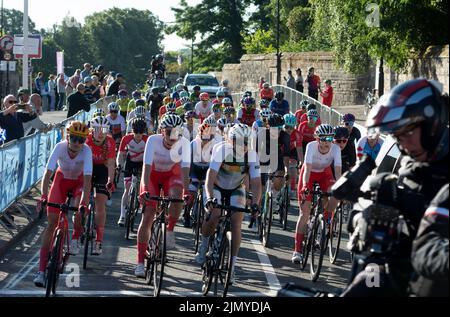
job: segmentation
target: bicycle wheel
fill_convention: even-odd
[[[314,283],[318,279],[322,265],[325,248],[326,238],[325,222],[321,213],[319,216],[315,218],[315,222],[313,224],[311,236],[310,247],[311,256],[310,269],[311,279]]]
[[[232,240],[231,231],[228,231],[224,238],[222,250],[223,250],[221,258],[221,264],[220,271],[222,275],[221,276],[226,272],[224,287],[222,297],[226,297],[230,285],[231,271],[232,267],[231,266],[231,258],[232,260],[231,252],[232,246],[231,248],[232,242]]]
[[[152,269],[151,269],[153,277],[154,297],[159,297],[162,287],[163,278],[164,274],[164,269],[166,258],[166,226],[159,223],[156,229],[155,234],[155,240],[156,244],[154,247],[154,256],[152,264]]]
[[[49,262],[47,266],[47,270],[46,274],[47,278],[46,285],[46,297],[49,297],[51,293],[55,294],[57,281],[59,274],[59,262],[61,258],[60,254],[62,250],[62,236],[59,230],[56,235],[51,254]]]
[[[271,228],[272,220],[272,208],[273,206],[272,195],[269,193],[266,194],[267,199],[266,204],[264,215],[262,221],[263,223],[262,228],[263,228],[262,243],[264,247],[268,247],[269,243],[269,237]]]
[[[130,232],[132,229],[132,217],[134,212],[135,206],[135,201],[136,191],[134,187],[131,190],[129,203],[128,206],[126,213],[125,225],[126,229],[125,233],[125,237],[128,241],[129,238]]]
[[[205,262],[202,267],[202,292],[205,297],[208,293],[212,284],[212,282],[214,275],[214,250],[211,252],[209,251],[213,249],[213,243],[214,239],[210,239]]]
[[[329,259],[331,264],[335,263],[339,252],[342,230],[342,223],[343,223],[341,206],[339,206],[334,213],[330,227],[329,233],[328,238],[329,236]]]
[[[287,224],[288,212],[290,204],[289,193],[289,187],[287,186],[286,185],[283,194],[283,208],[284,210],[282,214],[283,214],[282,225],[283,230],[287,230]]]
[[[200,240],[200,235],[202,224],[203,213],[202,211],[201,200],[200,202],[198,197],[194,202],[193,211],[195,216],[195,220],[193,226],[193,230],[195,230],[195,241],[194,243],[195,249],[194,253],[196,254],[198,251],[199,244]]]
[[[88,218],[86,222],[86,225],[84,235],[84,248],[83,265],[83,269],[86,269],[87,267],[88,252],[89,248],[89,243],[92,239],[91,230],[92,224],[93,210],[89,210]]]

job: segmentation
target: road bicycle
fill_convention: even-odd
[[[197,193],[194,200],[190,214],[192,227],[193,232],[195,236],[194,243],[194,253],[197,253],[199,245],[204,214],[203,197],[203,191],[204,181],[199,181],[198,186]]]
[[[135,224],[135,220],[139,210],[139,190],[141,175],[141,169],[132,169],[132,177],[131,184],[129,192],[129,197],[128,204],[126,208],[125,225],[125,238],[128,240],[131,232],[135,232],[134,226]]]

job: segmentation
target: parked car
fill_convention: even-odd
[[[201,87],[201,92],[207,92],[211,98],[214,98],[220,86],[218,81],[215,76],[208,74],[186,74],[183,83],[186,87],[187,86],[189,91],[193,91],[193,87],[197,85]]]

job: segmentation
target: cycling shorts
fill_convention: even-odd
[[[106,189],[106,185],[108,181],[108,168],[106,165],[102,164],[94,164],[93,166],[92,183],[92,184],[96,184],[95,185],[96,194],[103,194],[110,198],[110,194],[108,190]]]
[[[132,175],[137,176],[142,173],[143,163],[144,162],[135,162],[128,160],[127,160],[124,165],[124,184],[126,185],[131,182],[132,179]]]
[[[311,192],[313,189],[313,183],[318,182],[320,187],[323,192],[328,192],[331,187],[335,182],[333,175],[331,166],[325,169],[321,172],[311,172],[308,184],[307,183],[307,187]],[[297,194],[298,192],[298,200],[300,203],[303,199],[303,192],[300,191],[303,187],[303,176],[306,165],[304,164],[301,169],[300,173]],[[310,202],[312,199],[312,195],[307,195],[305,200]]]
[[[63,174],[59,168],[58,168],[56,172],[49,192],[48,199],[49,202],[57,204],[61,204],[66,202],[68,192],[72,192],[73,196],[72,200],[81,196],[83,188],[83,174],[81,174],[79,178],[75,180],[69,179],[65,179]],[[54,213],[59,214],[60,210],[54,207],[47,207],[47,214]]]
[[[293,149],[291,149],[290,151],[290,155],[289,157],[291,161],[292,159],[298,161],[298,156],[297,149],[295,148]]]
[[[214,196],[217,200],[218,204],[223,204],[228,205],[239,208],[245,208],[246,204],[246,194],[244,189],[242,185],[235,189],[229,190],[223,189],[214,184],[213,192]],[[206,195],[206,191],[204,191],[204,202],[206,203],[207,198]],[[222,197],[225,200],[222,203]]]
[[[148,190],[151,196],[160,196],[160,189],[162,189],[165,195],[169,195],[169,189],[175,187],[179,187],[183,188],[183,178],[181,169],[180,164],[175,164],[171,170],[163,172],[155,171],[153,165],[151,169]],[[158,203],[155,201],[146,201],[145,205],[155,209]],[[145,188],[141,182],[140,193],[145,192]]]

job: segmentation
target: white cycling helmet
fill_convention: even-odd
[[[144,106],[137,106],[135,109],[135,115],[138,117],[145,116],[146,114],[146,110]]]
[[[206,124],[207,124],[212,127],[217,127],[217,122],[213,115],[211,115],[205,119],[203,123]]]
[[[108,131],[110,126],[109,121],[103,116],[97,116],[90,121],[90,127],[93,128],[102,128],[103,131]]]
[[[115,102],[110,102],[112,103],[108,104],[108,107],[109,111],[120,111],[120,107],[119,104],[118,104]]]
[[[166,105],[167,112],[175,112],[177,107],[176,108],[176,104],[173,102],[171,102]]]
[[[315,134],[320,137],[321,136],[334,136],[334,130],[332,126],[328,124],[322,124],[318,126],[317,126],[315,130]]]
[[[230,129],[228,133],[228,137],[231,139],[249,139],[252,135],[252,129],[248,126],[244,124],[240,123],[236,124]]]
[[[180,116],[179,116],[175,114],[166,114],[163,118],[160,124],[160,128],[164,129],[165,128],[174,128],[182,126],[183,122],[183,121]]]
[[[264,108],[261,112],[261,117],[264,118],[268,118],[272,113],[272,111],[268,108]]]

